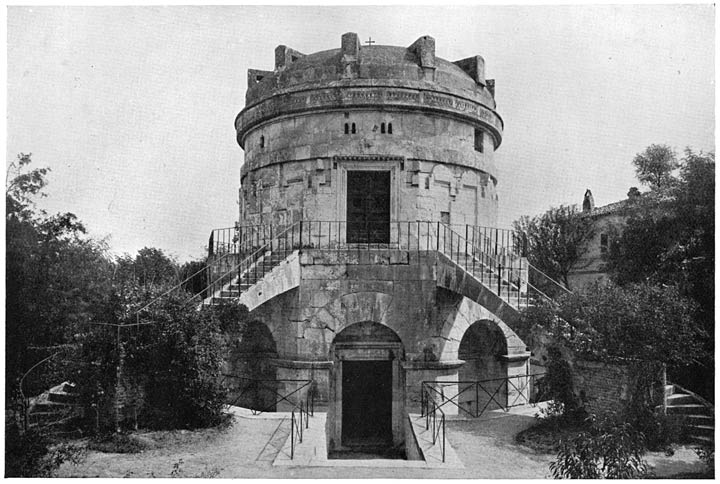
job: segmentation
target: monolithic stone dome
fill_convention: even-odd
[[[343,34],[341,48],[306,55],[282,45],[275,49],[275,71],[249,70],[245,109],[237,116],[236,123],[238,143],[244,147],[246,134],[255,126],[276,115],[335,107],[339,109],[373,105],[379,106],[424,109],[435,110],[471,121],[491,133],[496,150],[501,141],[502,120],[495,111],[494,80],[485,80],[483,57],[476,56],[454,62],[450,62],[435,56],[435,40],[429,36],[423,36],[409,47],[361,45],[355,33]],[[355,91],[363,90],[362,95]]]

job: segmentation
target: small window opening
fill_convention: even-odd
[[[381,123],[381,134],[385,134],[385,123]]]
[[[392,123],[388,123],[388,131],[387,129],[388,134],[392,134],[393,132],[392,127]]]
[[[265,140],[264,135],[261,135],[260,140],[260,147],[263,148],[265,147]]]
[[[608,235],[604,233],[600,235],[600,245],[601,253],[603,254],[607,253],[608,249],[608,244],[609,240]]]
[[[344,134],[349,134],[349,125],[350,124],[346,123],[344,125]]]
[[[483,141],[484,135],[483,131],[480,129],[475,129],[474,142],[474,149],[477,151],[482,153],[484,150],[484,145]]]
[[[357,133],[356,132],[356,124],[354,123],[352,123],[351,132],[353,134]]]

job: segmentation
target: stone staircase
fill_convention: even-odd
[[[29,427],[41,427],[59,432],[66,431],[66,426],[84,414],[80,405],[79,396],[75,384],[64,382],[35,397],[30,398],[30,402],[27,413]]]
[[[250,265],[230,282],[222,287],[220,291],[216,291],[211,297],[209,303],[215,304],[224,300],[239,298],[241,294],[254,285],[281,263],[286,259],[285,254],[279,254],[266,251],[256,262]]]
[[[709,402],[692,392],[674,384],[666,385],[665,393],[667,404],[666,411],[667,415],[678,416],[681,418],[683,429],[685,430],[687,438],[694,443],[704,445],[713,445],[714,441],[714,406]],[[662,410],[662,406],[658,406],[658,410]]]
[[[211,296],[204,300],[203,304],[217,304],[223,301],[238,300],[250,310],[254,309],[270,299],[299,285],[299,252],[282,250],[274,252],[266,250],[260,254],[242,261],[233,268],[234,275],[230,276],[227,283],[216,284],[217,288],[211,292]]]

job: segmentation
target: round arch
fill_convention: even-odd
[[[503,401],[506,397],[507,390],[504,381],[508,375],[508,366],[505,358],[508,352],[507,338],[500,327],[493,320],[477,320],[469,326],[463,335],[458,348],[458,357],[465,362],[459,369],[458,374],[459,380],[466,382],[480,382],[478,392],[467,392],[460,395],[460,406],[477,409],[482,408],[494,409],[499,407],[496,401]]]
[[[274,408],[276,398],[273,389],[276,385],[276,368],[273,362],[278,356],[276,342],[268,326],[259,321],[251,321],[241,330],[232,336],[224,371],[229,388],[229,403],[239,406],[263,410],[270,410]]]

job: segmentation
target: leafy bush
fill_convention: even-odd
[[[609,419],[601,421],[594,421],[591,430],[580,434],[562,443],[556,459],[549,465],[554,478],[597,479],[605,478],[628,479],[644,477],[647,473],[647,465],[642,459],[644,443],[642,434],[636,431],[627,423],[619,423]]]
[[[48,437],[38,430],[31,429],[23,433],[18,426],[13,425],[6,429],[5,442],[5,477],[50,477],[53,473],[63,462],[68,461],[76,465],[80,464],[85,457],[87,451],[84,447],[73,444],[53,444]]]
[[[694,449],[699,458],[702,460],[706,467],[706,472],[709,477],[714,477],[714,445],[705,445]]]
[[[128,332],[123,347],[126,357],[126,377],[131,383],[142,387],[144,400],[140,417],[141,424],[151,428],[193,428],[217,425],[221,420],[226,394],[219,381],[222,354],[221,321],[212,306],[197,312],[193,307],[185,307],[183,296],[169,296],[159,302],[147,318],[151,323]]]

